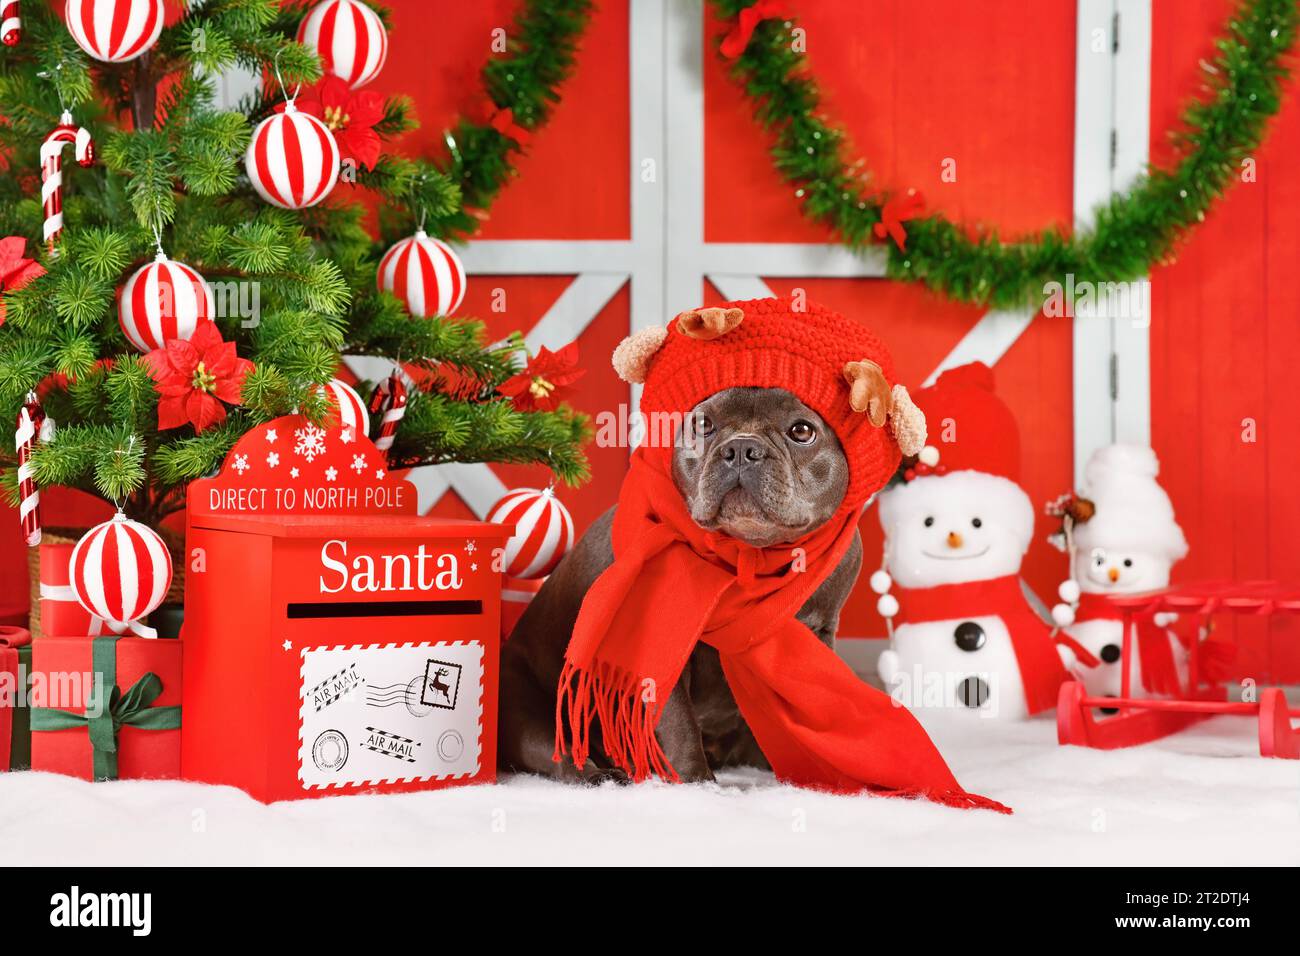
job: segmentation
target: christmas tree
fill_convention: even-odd
[[[376,288],[376,271],[387,244],[366,231],[365,191],[379,195],[383,240],[409,235],[418,223],[436,236],[464,238],[478,221],[465,209],[485,208],[507,178],[520,133],[545,122],[554,84],[567,72],[590,3],[582,0],[527,7],[511,34],[509,48],[484,70],[485,91],[510,124],[463,121],[447,136],[450,151],[441,164],[383,153],[381,146],[415,126],[404,98],[362,98],[344,81],[326,76],[313,45],[294,40],[311,5],[270,0],[195,0],[142,54],[121,63],[89,57],[57,11],[45,4],[24,3],[22,38],[0,56],[0,150],[8,167],[0,185],[0,275],[0,412],[12,423],[34,391],[57,428],[30,455],[36,485],[77,487],[121,504],[130,516],[152,524],[182,507],[187,483],[216,469],[239,436],[257,424],[296,411],[319,423],[334,413],[328,387],[345,355],[382,357],[405,368],[416,381],[388,459],[391,468],[459,461],[542,463],[568,484],[586,478],[587,420],[551,396],[552,384],[539,377],[525,393],[548,400],[520,402],[517,387],[528,357],[519,334],[491,344],[477,320],[413,316],[407,303]],[[245,169],[245,153],[257,124],[277,114],[297,91],[297,115],[314,111],[337,137],[340,174],[331,196],[307,208],[281,208],[263,199]],[[131,342],[118,292],[135,272],[164,254],[171,263],[183,263],[216,290],[214,316],[179,354],[170,342]],[[215,107],[214,78],[236,66],[262,74],[261,90],[232,110]],[[42,145],[60,123],[67,124],[61,196],[42,202],[42,167],[54,147]],[[19,502],[18,456],[0,453],[10,500]],[[78,169],[85,143],[75,143],[78,128],[87,131],[95,147],[94,164]],[[63,224],[50,238],[52,203],[61,203]]]

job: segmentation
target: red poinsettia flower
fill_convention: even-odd
[[[5,322],[5,305],[2,293],[22,287],[35,278],[45,274],[45,270],[36,260],[24,258],[26,239],[17,235],[0,239],[0,326]]]
[[[158,406],[158,428],[163,429],[175,428],[190,423],[198,433],[225,420],[227,412],[222,402],[234,405],[240,404],[243,381],[254,368],[253,362],[237,357],[235,344],[223,341],[215,323],[202,322],[188,341],[180,339],[169,340],[164,347],[150,352],[144,357],[160,395]]]
[[[333,132],[344,160],[351,159],[363,168],[372,169],[380,154],[381,140],[373,128],[385,116],[384,99],[380,94],[370,91],[353,92],[346,82],[332,75],[324,78],[316,86],[300,95],[295,102],[296,108],[320,118]],[[283,112],[284,104],[276,106],[277,112]]]
[[[511,399],[514,408],[520,411],[552,411],[558,407],[563,391],[583,376],[587,370],[578,367],[578,342],[572,342],[554,353],[544,346],[540,348],[538,354],[529,360],[524,371],[508,379],[498,387],[499,393]]]

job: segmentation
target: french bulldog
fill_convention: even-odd
[[[722,390],[697,405],[680,428],[672,455],[672,477],[695,522],[705,530],[724,533],[758,548],[796,541],[826,523],[842,504],[849,481],[848,462],[838,438],[818,414],[784,389],[743,387]],[[565,780],[594,782],[625,777],[593,742],[591,757],[580,771],[569,758],[554,763],[556,694],[566,648],[586,592],[614,559],[610,532],[615,508],[598,518],[552,573],[517,624],[502,653],[499,765],[503,770],[541,774]],[[656,733],[664,752],[684,782],[710,781],[723,766],[768,766],[725,681],[718,652],[699,642],[664,708]],[[843,559],[799,611],[796,618],[832,647],[842,607],[858,576],[863,547],[857,533]],[[665,609],[665,624],[671,626],[671,609]]]

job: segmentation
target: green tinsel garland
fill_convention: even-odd
[[[492,55],[482,71],[486,110],[511,111],[513,123],[528,134],[544,125],[560,98],[557,88],[571,75],[580,38],[586,32],[593,6],[592,0],[525,0],[508,34],[506,52]],[[445,238],[469,238],[480,224],[473,211],[487,211],[506,182],[515,172],[512,153],[525,145],[492,125],[463,116],[445,136],[450,159],[444,164],[447,176],[460,187],[462,205],[442,216],[430,209],[426,229]],[[409,232],[410,219],[402,216],[398,222],[385,222],[385,232],[397,236]]]
[[[1181,230],[1200,222],[1260,144],[1269,118],[1280,109],[1280,88],[1290,71],[1280,62],[1295,40],[1300,13],[1296,0],[1245,0],[1216,45],[1217,55],[1209,68],[1211,96],[1184,109],[1183,157],[1174,170],[1152,169],[1127,195],[1117,195],[1097,210],[1093,229],[1070,237],[1050,228],[1025,241],[1003,243],[995,236],[969,239],[962,227],[937,214],[906,221],[905,251],[887,239],[887,275],[921,283],[953,299],[999,308],[1042,303],[1045,285],[1073,273],[1076,283],[1134,280],[1171,255]],[[777,137],[771,153],[783,179],[797,186],[805,216],[834,229],[848,247],[859,249],[870,243],[888,197],[864,194],[861,162],[851,167],[845,160],[845,135],[821,116],[820,91],[807,69],[806,57],[790,43],[790,18],[762,20],[733,68],[754,105],[756,118]],[[719,18],[735,18],[754,0],[711,0]]]

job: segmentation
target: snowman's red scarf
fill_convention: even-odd
[[[995,801],[964,792],[924,730],[909,712],[862,681],[794,615],[837,565],[851,544],[860,509],[846,506],[829,523],[796,543],[758,550],[725,535],[706,532],[693,521],[667,470],[666,456],[642,449],[633,456],[613,525],[614,563],[594,582],[583,603],[568,650],[557,693],[555,760],[568,753],[581,768],[590,754],[592,720],[600,721],[601,747],[612,763],[640,781],[653,773],[675,782],[678,778],[654,733],[662,710],[691,652],[701,640],[719,650],[725,676],[743,715],[780,780],[844,793],[865,791],[924,797],[947,805],[1011,811]]]
[[[1019,669],[1029,714],[1033,714],[1056,706],[1060,685],[1067,677],[1047,626],[1028,605],[1017,574],[1003,577],[916,589],[895,589],[900,608],[896,622],[910,624],[994,616],[1002,619],[1010,636]]]
[[[1131,615],[1139,659],[1142,684],[1148,692],[1172,696],[1180,696],[1182,688],[1172,650],[1169,633],[1165,627],[1156,625],[1152,616]],[[1125,616],[1123,609],[1115,605],[1106,594],[1086,593],[1081,595],[1075,615],[1075,624],[1091,620],[1110,620],[1122,622]]]

